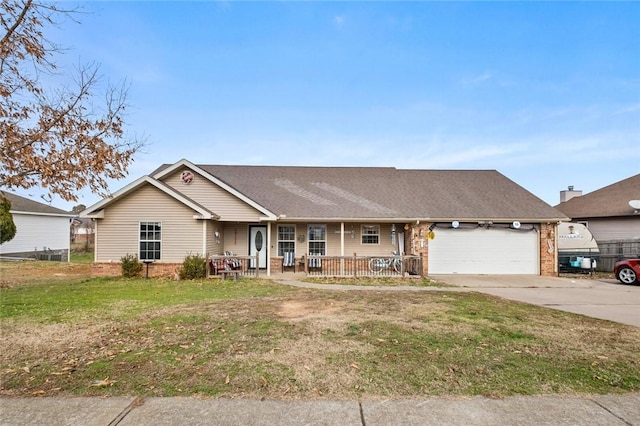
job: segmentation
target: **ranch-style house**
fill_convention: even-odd
[[[352,276],[384,273],[421,276],[437,274],[516,274],[557,275],[557,223],[569,220],[565,215],[495,170],[413,170],[388,167],[318,167],[276,166],[198,165],[184,159],[172,164],[164,164],[149,175],[143,176],[82,212],[81,216],[95,220],[95,252],[94,275],[119,275],[121,258],[131,253],[147,264],[149,276],[173,275],[188,254],[207,257],[211,276],[228,269],[239,270],[242,275],[286,273],[292,271],[318,275]]]

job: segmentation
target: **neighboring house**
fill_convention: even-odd
[[[74,243],[93,244],[93,236],[95,231],[94,224],[92,219],[74,217],[71,222],[71,241]]]
[[[0,257],[12,257],[39,258],[45,260],[59,260],[68,261],[70,250],[69,226],[70,220],[74,215],[63,210],[10,193],[2,191],[4,195],[11,203],[11,212],[17,229],[15,237],[11,240],[0,245]]]
[[[568,191],[561,191],[561,203],[554,207],[576,222],[584,223],[598,242],[604,241],[640,239],[640,209],[632,207],[629,202],[633,200],[640,200],[640,174],[633,176],[584,195],[570,187]]]
[[[182,160],[174,164],[162,166],[151,174],[140,178],[82,212],[81,217],[95,219],[95,253],[94,274],[119,275],[119,261],[129,253],[152,261],[150,275],[169,274],[189,253],[206,256],[232,252],[237,255],[259,256],[259,267],[269,273],[279,269],[285,252],[294,251],[296,256],[388,256],[395,251],[421,257],[422,274],[479,273],[557,275],[557,223],[568,218],[495,170],[403,170],[394,168],[198,165]]]
[[[598,243],[600,250],[601,267],[599,269],[611,271],[616,260],[632,257],[640,257],[640,208],[636,207],[640,200],[640,174],[638,174],[584,195],[579,190],[575,190],[571,187],[565,191],[561,191],[561,202],[556,208],[576,222],[585,224]]]

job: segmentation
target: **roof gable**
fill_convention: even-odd
[[[209,173],[185,159],[183,159],[171,165],[162,165],[151,174],[156,179],[161,180],[172,174],[174,172],[184,167],[192,170],[193,171],[206,178],[215,185],[226,191],[246,204],[260,212],[270,219],[275,219],[276,215],[250,197],[245,193],[240,192],[223,181],[219,180],[217,176]]]
[[[275,220],[275,214],[265,215],[265,209],[258,210],[237,196],[213,182],[207,173],[190,167],[185,166],[179,168],[168,174],[162,176],[162,182],[171,187],[177,190],[184,195],[198,201],[198,203],[216,213],[219,221],[244,222],[252,222],[264,220]]]
[[[192,209],[203,219],[216,219],[219,217],[195,201],[185,196],[171,187],[149,176],[144,176],[126,186],[114,193],[112,197],[104,199],[88,208],[79,214],[82,217],[100,217],[102,210],[115,201],[120,199],[128,194],[145,185],[150,185],[154,187]]]

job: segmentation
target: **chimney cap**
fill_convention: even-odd
[[[574,190],[574,186],[573,185],[569,185],[568,188],[569,191],[573,191]]]

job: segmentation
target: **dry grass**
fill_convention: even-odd
[[[381,286],[394,287],[403,286],[426,287],[432,286],[443,287],[452,287],[452,285],[442,282],[437,281],[427,277],[424,278],[413,276],[403,278],[395,277],[386,277],[360,277],[356,278],[336,277],[310,277],[302,280],[306,282],[322,284],[347,285],[366,286]]]
[[[152,280],[108,281],[90,280],[82,290],[93,299],[106,287],[116,293],[126,288],[128,297],[98,300],[85,307],[81,299],[72,307],[73,315],[55,315],[56,321],[30,314],[28,309],[2,318],[0,340],[0,396],[43,395],[143,395],[153,396],[188,395],[290,399],[372,399],[442,395],[487,395],[496,397],[513,394],[630,392],[640,390],[640,329],[476,294],[432,292],[322,291],[292,288],[257,280],[166,283]],[[73,280],[53,274],[42,274],[40,266],[34,271],[12,269],[19,277],[10,277],[12,287],[3,289],[2,307],[15,302],[18,291],[36,292],[46,290],[52,304],[67,288],[77,287]],[[62,293],[54,297],[51,283],[34,282],[51,277]],[[130,295],[140,293],[148,304],[143,309]],[[198,292],[195,302],[190,292]]]
[[[0,288],[5,287],[11,287],[20,284],[31,284],[43,282],[58,281],[62,282],[71,279],[76,279],[89,277],[91,272],[91,263],[80,264],[67,262],[22,261],[0,261]]]

